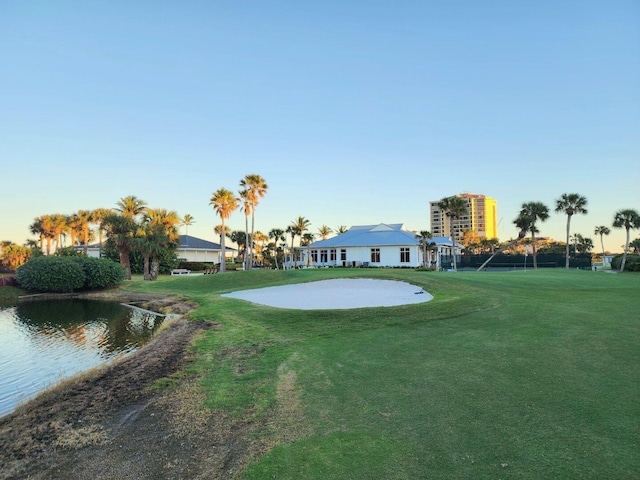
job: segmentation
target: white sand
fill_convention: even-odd
[[[399,281],[368,279],[333,279],[275,287],[269,287],[258,289],[233,292],[221,296],[245,300],[257,304],[281,308],[310,310],[317,309],[347,309],[369,307],[391,306],[422,303],[430,300],[434,297],[421,288],[408,283]]]

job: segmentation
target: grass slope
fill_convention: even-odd
[[[255,421],[275,448],[252,464],[243,476],[250,479],[363,478],[632,478],[640,469],[638,446],[638,393],[640,276],[557,270],[450,274],[401,270],[331,270],[286,272],[260,271],[185,278],[168,278],[156,283],[133,282],[127,288],[186,295],[202,305],[192,316],[219,322],[224,328],[206,333],[195,347],[196,361],[193,368],[201,377],[208,407]],[[404,280],[420,286],[434,295],[434,301],[410,306],[324,311],[285,310],[259,306],[218,296],[229,291],[346,276],[357,276]]]

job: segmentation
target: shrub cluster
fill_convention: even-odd
[[[200,262],[184,261],[180,261],[179,266],[176,268],[186,269],[197,272],[199,271],[203,271],[207,269],[213,268],[213,263],[211,262],[206,263]]]
[[[124,280],[124,268],[110,260],[82,256],[78,257],[37,257],[30,260],[16,270],[16,280],[20,286],[30,291],[64,293],[79,290],[89,290],[105,288],[116,285]]]
[[[625,263],[625,271],[636,272],[640,272],[640,255],[634,254],[628,254]],[[621,263],[623,255],[621,254],[613,257],[611,263],[611,268],[614,270],[619,270]]]

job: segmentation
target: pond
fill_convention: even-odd
[[[150,339],[165,317],[143,310],[130,307],[114,302],[78,299],[22,301],[16,305],[0,306],[0,416],[10,413],[20,403],[33,397],[40,391],[65,378],[99,365],[136,350]]]

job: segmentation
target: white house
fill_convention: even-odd
[[[221,252],[221,245],[216,243],[188,235],[180,235],[179,246],[176,251],[178,258],[191,262],[211,262],[215,264],[220,263],[222,257]],[[225,252],[227,256],[232,255],[235,249],[225,246]]]
[[[304,256],[304,264],[317,267],[330,266],[357,267],[361,266],[394,267],[408,267],[415,268],[423,265],[422,250],[419,236],[412,232],[403,229],[403,224],[380,224],[376,225],[353,226],[346,232],[330,239],[314,242],[307,247],[299,248]],[[438,251],[433,265],[439,267],[441,255],[451,255],[452,244],[449,237],[436,237],[429,240]],[[460,256],[462,245],[455,243],[455,253]]]

